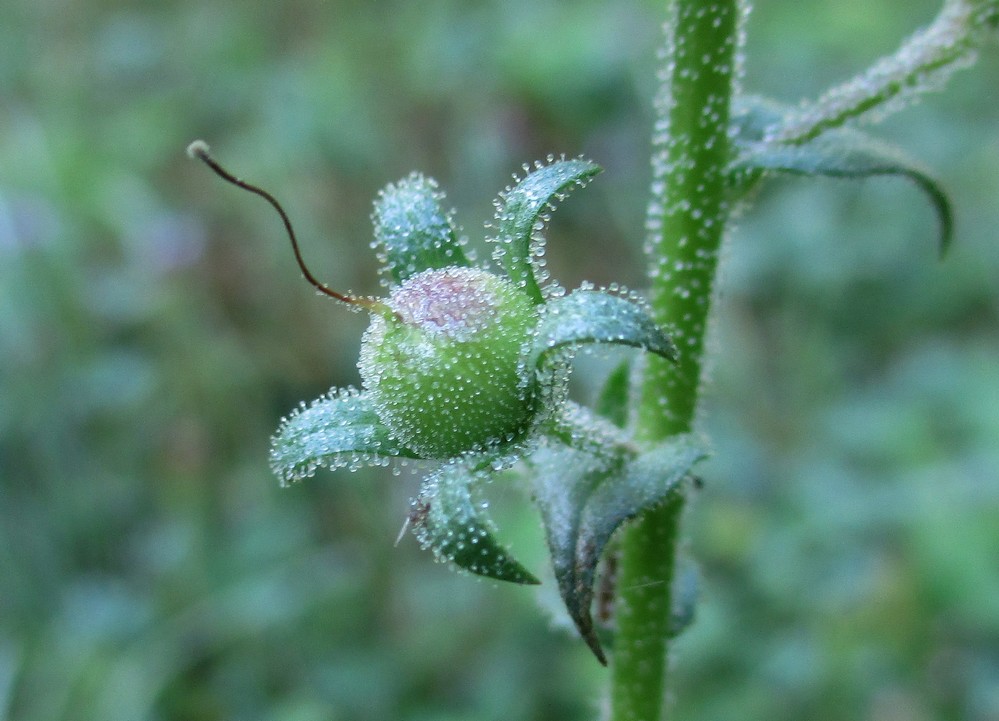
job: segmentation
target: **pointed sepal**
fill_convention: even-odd
[[[354,388],[333,390],[307,406],[303,403],[291,414],[283,419],[272,441],[270,456],[271,468],[284,485],[312,476],[320,467],[332,470],[345,467],[355,469],[367,465],[380,465],[395,457],[414,457],[412,453],[395,440],[379,419],[368,397]]]
[[[601,291],[577,290],[571,294],[550,300],[543,306],[543,314],[529,356],[529,362],[536,365],[542,362],[546,355],[560,348],[593,343],[608,343],[636,347],[676,361],[677,351],[668,334],[655,322],[646,308],[636,301]]]
[[[505,191],[497,201],[496,225],[497,233],[494,257],[503,267],[512,281],[521,288],[537,303],[545,301],[540,285],[545,279],[540,277],[533,260],[543,253],[543,240],[540,234],[555,203],[562,200],[573,188],[585,186],[591,178],[601,171],[600,167],[586,159],[562,159],[543,165],[539,164],[512,188]]]
[[[614,532],[626,521],[663,502],[674,493],[696,463],[708,454],[704,445],[692,436],[678,436],[663,444],[632,458],[607,458],[559,444],[544,445],[533,455],[535,499],[541,510],[555,574],[566,607],[581,636],[601,663],[607,662],[593,622],[591,610],[597,566],[603,551]]]
[[[414,172],[405,178],[384,188],[376,201],[373,215],[375,239],[374,246],[390,280],[396,285],[424,270],[469,265],[452,219],[440,206],[445,196],[433,179]]]
[[[437,559],[479,575],[519,584],[539,584],[539,580],[522,566],[494,537],[495,527],[486,513],[484,503],[476,497],[477,487],[487,481],[492,469],[488,463],[481,468],[472,467],[466,459],[446,464],[424,480],[419,495],[413,502],[409,519],[415,534],[423,547],[431,550]]]

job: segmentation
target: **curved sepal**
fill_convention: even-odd
[[[914,183],[930,202],[938,219],[938,236],[940,255],[945,254],[950,244],[953,227],[953,213],[949,198],[931,174],[902,150],[850,127],[831,130],[807,142],[796,144],[766,139],[779,130],[780,107],[756,98],[744,100],[735,121],[737,146],[740,151],[729,171],[735,185],[756,177],[761,172],[773,172],[809,176],[822,176],[844,178],[865,178],[875,176],[900,176]]]
[[[487,464],[485,469],[473,469],[464,462],[453,462],[445,465],[424,480],[418,497],[413,501],[410,521],[414,532],[423,547],[432,550],[437,559],[482,576],[520,584],[537,584],[541,582],[515,560],[494,537],[495,526],[483,510],[483,504],[474,498],[474,487],[487,480],[491,470]]]
[[[451,217],[442,211],[441,206],[444,196],[433,179],[414,172],[405,178],[383,189],[375,203],[373,218],[375,238],[374,247],[391,281],[397,284],[424,270],[469,265]]]
[[[540,233],[548,219],[548,213],[554,210],[554,203],[563,199],[573,188],[585,186],[591,178],[601,171],[600,167],[588,160],[563,158],[546,165],[537,164],[534,170],[512,188],[507,189],[496,202],[496,248],[493,256],[503,267],[512,281],[524,290],[538,304],[544,300],[540,285],[545,279],[536,277],[533,259],[543,251]]]
[[[676,348],[665,331],[655,323],[647,309],[635,301],[600,291],[578,290],[568,295],[553,299],[545,304],[528,361],[535,366],[549,353],[563,347],[594,343],[609,343],[636,347],[672,360],[677,358]]]
[[[606,661],[591,615],[596,569],[601,555],[612,535],[624,522],[667,499],[688,475],[693,465],[707,455],[706,447],[691,436],[677,436],[666,443],[630,459],[620,458],[614,461],[562,445],[549,444],[540,448],[533,457],[535,498],[541,510],[559,589],[568,611],[580,634],[601,663]]]
[[[284,485],[312,476],[320,468],[336,469],[344,467],[354,469],[367,465],[382,464],[392,457],[415,457],[412,453],[392,438],[388,430],[381,422],[367,396],[353,388],[336,389],[307,405],[303,404],[291,414],[283,419],[272,441],[270,456],[271,468]]]

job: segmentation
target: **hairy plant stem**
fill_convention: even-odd
[[[728,130],[741,9],[739,0],[673,0],[669,5],[666,46],[655,136],[653,199],[649,212],[647,252],[651,285],[650,300],[657,322],[671,329],[680,351],[680,361],[675,365],[650,357],[638,413],[640,439],[650,443],[692,430],[698,403],[705,335],[719,250],[729,212],[724,175],[730,156]],[[672,590],[679,522],[685,500],[679,495],[640,518],[622,534],[612,672],[611,721],[659,721],[664,715]]]
[[[902,106],[899,100],[908,96],[915,97],[927,88],[942,84],[952,71],[974,64],[976,47],[981,44],[982,35],[999,24],[999,0],[946,0],[933,23],[913,35],[894,53],[882,58],[861,74],[831,89],[816,101],[803,104],[786,118],[773,132],[772,140],[792,144],[803,144],[834,128],[875,109],[885,114],[886,108]]]

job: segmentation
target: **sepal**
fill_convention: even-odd
[[[415,457],[413,453],[396,441],[379,419],[367,395],[352,388],[333,390],[307,406],[303,402],[297,410],[283,419],[272,441],[270,455],[271,468],[284,485],[312,476],[321,467],[333,470],[344,467],[354,469],[367,465],[381,465],[393,457]]]
[[[541,511],[552,559],[554,573],[567,609],[581,636],[601,663],[607,662],[595,629],[591,613],[597,564],[603,551],[614,532],[626,521],[667,499],[688,475],[693,465],[708,455],[705,446],[692,436],[679,436],[638,456],[610,459],[559,444],[545,444],[533,455],[534,475],[534,495]]]
[[[545,304],[529,357],[529,362],[534,365],[540,364],[546,355],[560,348],[593,343],[608,343],[636,347],[675,361],[678,353],[668,334],[655,322],[646,308],[633,300],[601,291],[577,290],[571,294],[553,299]]]
[[[591,178],[601,171],[600,167],[585,159],[563,159],[544,165],[538,164],[533,171],[501,195],[497,202],[496,225],[497,233],[494,257],[503,267],[512,281],[521,288],[537,303],[543,302],[544,298],[536,274],[533,260],[543,252],[541,231],[548,218],[547,213],[554,209],[554,203],[563,199],[572,188],[585,186]]]
[[[384,188],[376,201],[373,215],[375,239],[373,244],[391,281],[396,285],[425,270],[469,265],[451,217],[443,211],[440,204],[444,196],[433,179],[414,172],[405,178]]]
[[[468,458],[446,464],[424,480],[419,495],[413,502],[409,520],[415,534],[423,547],[432,550],[437,559],[482,576],[520,584],[539,584],[539,580],[522,566],[494,537],[495,526],[484,510],[484,503],[476,498],[476,487],[487,481],[493,470],[489,462],[473,466]]]

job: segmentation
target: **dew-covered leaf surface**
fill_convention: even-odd
[[[656,324],[646,308],[632,300],[600,291],[578,290],[568,295],[546,302],[530,356],[532,365],[541,362],[546,354],[559,348],[591,343],[607,343],[637,347],[672,360],[676,360],[676,349],[668,334]]]
[[[383,189],[376,202],[373,216],[375,237],[374,247],[391,281],[397,284],[424,270],[468,265],[452,219],[441,207],[444,196],[433,179],[414,172],[402,180]]]
[[[368,397],[356,389],[335,389],[308,406],[302,405],[283,420],[272,441],[270,456],[271,467],[285,485],[313,475],[317,469],[323,467],[333,470],[345,467],[353,469],[366,465],[382,464],[392,457],[413,457],[412,453],[392,438],[388,430],[380,421]]]
[[[539,584],[538,579],[523,567],[494,537],[495,526],[485,511],[485,502],[476,497],[476,487],[487,481],[492,469],[487,463],[484,468],[474,468],[469,461],[456,461],[445,465],[424,480],[419,495],[413,502],[410,519],[415,534],[423,547],[432,550],[437,559],[479,575],[520,584]]]
[[[606,659],[592,621],[591,608],[596,570],[601,554],[614,532],[621,524],[662,501],[686,478],[693,465],[708,455],[704,444],[692,436],[679,436],[634,458],[607,458],[559,444],[545,444],[533,456],[533,488],[536,501],[540,507],[559,589],[568,611],[580,634],[602,664]]]
[[[597,164],[581,159],[562,159],[537,167],[515,186],[502,193],[497,203],[496,225],[497,229],[495,256],[514,283],[523,288],[538,304],[544,300],[540,285],[544,280],[537,277],[532,259],[543,251],[540,233],[548,219],[548,213],[554,210],[554,204],[562,199],[575,187],[582,187],[602,169]]]
[[[933,206],[938,222],[939,253],[945,254],[951,241],[953,226],[953,213],[948,196],[930,173],[901,149],[852,128],[834,129],[806,143],[797,144],[766,140],[765,136],[780,124],[780,106],[758,98],[742,100],[735,122],[737,133],[736,144],[740,151],[731,169],[736,184],[742,178],[751,177],[760,172],[784,173],[796,175],[863,179],[874,176],[900,176],[916,184]]]

